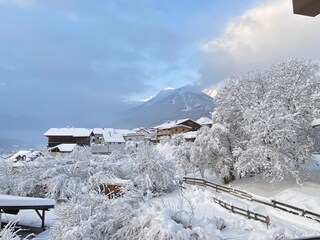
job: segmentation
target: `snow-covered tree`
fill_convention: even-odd
[[[191,151],[193,144],[192,142],[188,142],[184,141],[179,144],[180,145],[175,146],[173,154],[174,160],[177,167],[178,174],[182,176],[184,176],[189,173],[195,170],[195,169],[191,161]]]
[[[211,130],[210,130],[206,128],[201,128],[203,129],[200,129],[196,139],[193,144],[190,154],[190,162],[194,169],[197,169],[203,178],[204,178],[204,174],[205,170],[209,168],[209,164],[212,158],[214,157],[215,153],[210,142],[212,139]]]
[[[220,123],[228,129],[234,158],[235,168],[240,175],[249,172],[262,172],[271,180],[280,180],[285,176],[290,175],[297,176],[297,172],[305,162],[310,160],[311,152],[315,149],[314,138],[314,129],[309,125],[313,119],[313,109],[311,96],[315,93],[316,87],[319,83],[319,66],[311,61],[294,59],[273,65],[270,69],[263,72],[259,71],[252,72],[237,78],[231,79],[219,93],[217,99],[218,106],[213,115],[214,122]]]
[[[145,191],[160,192],[171,189],[176,183],[175,178],[175,171],[173,163],[169,161],[155,149],[150,145],[146,144],[138,147],[137,151],[134,158],[134,165],[132,170],[133,174],[132,175],[133,181],[137,186],[140,190]]]
[[[17,186],[16,175],[12,165],[10,162],[0,158],[0,183],[1,181],[0,188],[0,192],[3,194],[16,194],[17,188]]]

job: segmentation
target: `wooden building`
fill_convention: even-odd
[[[90,146],[94,138],[93,129],[81,128],[51,128],[46,133],[45,131],[44,136],[48,137],[48,148],[51,148],[60,144],[76,144],[80,146]]]
[[[293,12],[296,14],[308,16],[314,17],[320,14],[320,1],[318,0],[293,0]]]
[[[182,120],[169,121],[155,127],[157,133],[157,137],[158,139],[165,136],[169,136],[170,137],[175,134],[188,133],[186,132],[196,131],[200,129],[201,127],[201,125],[194,121],[190,119],[180,119]]]

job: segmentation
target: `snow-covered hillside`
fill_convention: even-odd
[[[127,113],[126,119],[114,124],[118,127],[142,127],[140,126],[149,127],[154,126],[162,123],[168,120],[175,120],[187,118],[197,119],[204,116],[211,117],[211,113],[215,105],[213,99],[195,87],[190,85],[188,85],[181,88],[175,89],[169,89],[160,91],[155,97],[139,106],[132,109]]]

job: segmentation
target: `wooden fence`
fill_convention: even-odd
[[[268,228],[268,226],[270,222],[270,220],[269,216],[266,216],[243,208],[237,207],[220,199],[213,197],[214,201],[226,209],[238,214],[245,216],[249,219],[252,219],[266,223]]]
[[[287,212],[314,220],[320,222],[320,214],[288,204],[274,200],[270,200],[270,202],[264,201],[255,197],[247,192],[232,188],[224,186],[208,181],[204,179],[196,178],[184,177],[183,181],[188,184],[203,186],[212,188],[213,189],[217,192],[224,192],[235,196],[239,198],[259,203],[273,207]]]

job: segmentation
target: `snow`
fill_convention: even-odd
[[[121,185],[130,183],[130,181],[128,180],[116,178],[100,178],[101,181],[105,184],[119,184]]]
[[[122,129],[104,128],[96,128],[93,130],[94,134],[102,134],[104,138],[105,142],[116,143],[118,142],[123,143],[125,142],[125,138],[124,140],[123,135],[136,133],[134,131],[127,129]]]
[[[184,136],[182,137],[186,139],[191,138],[196,138],[198,134],[198,131],[192,131],[190,132],[189,132],[181,134],[181,136]]]
[[[167,129],[181,125],[182,126],[186,126],[181,124],[187,121],[192,119],[179,119],[181,120],[168,121],[164,123],[154,127],[154,128],[159,129]]]
[[[50,128],[46,133],[45,131],[44,136],[64,136],[81,137],[88,137],[92,134],[93,130],[94,129],[80,128]]]
[[[207,117],[202,117],[197,120],[196,121],[198,124],[203,125],[207,125],[212,124],[213,121],[211,121],[213,120]]]
[[[320,186],[319,184],[318,188],[290,188],[283,191],[282,191],[276,195],[275,195],[274,199],[280,201],[285,202],[294,206],[305,209],[306,210],[310,210],[320,214]]]
[[[311,124],[312,127],[320,127],[320,119],[316,119],[312,121]]]
[[[22,150],[18,152],[9,158],[11,160],[17,160],[18,157],[22,157],[25,156],[25,160],[28,161],[32,160],[36,158],[40,155],[42,154],[38,151],[26,150]]]
[[[77,145],[78,144],[60,144],[58,145],[48,149],[48,151],[50,151],[56,148],[58,148],[60,152],[72,152]]]
[[[55,205],[55,200],[51,199],[42,198],[26,197],[14,196],[10,195],[6,195],[0,194],[0,208],[4,206],[40,206]]]
[[[173,93],[175,89],[165,89],[167,90],[162,90],[154,97],[148,101],[143,104],[146,106],[148,106],[153,104],[157,102],[159,102],[168,97]]]

